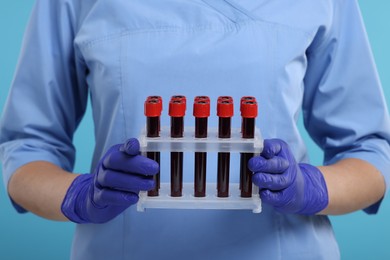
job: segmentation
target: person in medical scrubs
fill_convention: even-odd
[[[390,123],[387,109],[358,5],[356,0],[283,1],[251,0],[141,0],[122,1],[82,0],[37,0],[26,33],[18,65],[0,125],[0,151],[5,183],[14,206],[20,212],[30,212],[51,220],[74,221],[77,225],[71,255],[73,259],[340,259],[340,254],[328,216],[363,210],[369,214],[376,214],[390,179]],[[143,103],[147,96],[160,94],[165,102],[175,94],[186,95],[189,100],[198,95],[208,95],[214,107],[218,95],[232,96],[236,102],[243,96],[256,96],[260,113],[256,122],[264,139],[264,151],[249,161],[253,183],[259,187],[263,208],[259,215],[247,210],[211,210],[149,209],[145,212],[137,212],[138,192],[152,189],[155,184],[151,177],[161,170],[161,182],[169,182],[168,170],[162,158],[161,166],[140,154],[138,136],[145,122]],[[88,98],[92,104],[95,144],[90,173],[72,173],[76,154],[72,138],[85,112]],[[297,124],[300,115],[310,136],[324,152],[323,166],[312,166]],[[230,182],[239,182],[239,162],[232,160]],[[193,165],[186,163],[184,182],[193,182]],[[162,116],[161,125],[169,125],[169,117]],[[208,182],[215,182],[213,173],[208,172]],[[215,115],[210,117],[210,125],[217,125]],[[232,127],[239,127],[240,121],[237,116]]]

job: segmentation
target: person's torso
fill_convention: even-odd
[[[144,102],[147,96],[154,95],[162,96],[164,104],[161,125],[169,125],[168,102],[172,95],[184,95],[188,98],[185,125],[195,125],[192,113],[192,99],[199,94],[211,97],[211,113],[208,126],[217,127],[216,102],[217,96],[228,95],[235,99],[235,113],[232,123],[232,127],[239,127],[241,121],[238,102],[242,96],[256,96],[259,106],[259,115],[255,122],[265,138],[280,138],[288,141],[298,161],[307,160],[306,151],[296,123],[301,107],[304,88],[303,81],[307,63],[305,53],[321,25],[326,24],[329,5],[326,1],[267,1],[197,0],[185,1],[175,0],[153,1],[90,0],[80,4],[79,28],[76,34],[75,45],[79,50],[79,55],[88,68],[89,73],[86,79],[90,88],[97,141],[92,168],[100,157],[111,145],[122,142],[130,137],[137,137],[145,123]],[[141,213],[132,207],[119,217],[104,225],[78,225],[72,254],[74,259],[233,259],[338,259],[338,249],[327,217],[308,217],[278,214],[265,205],[261,214],[255,214],[249,211],[207,210],[151,210]],[[191,154],[185,154],[185,182],[193,182],[193,159]],[[169,155],[162,155],[161,172],[163,182],[169,180]],[[233,156],[231,164],[231,182],[239,182],[239,160]],[[208,171],[208,181],[215,182],[215,172]],[[208,162],[215,165],[216,156],[209,154]]]

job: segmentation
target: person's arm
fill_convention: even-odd
[[[61,205],[64,199],[66,193],[73,181],[78,175],[65,171],[53,163],[42,161],[35,161],[27,164],[17,169],[10,180],[8,186],[8,192],[14,202],[31,212],[44,218],[53,220],[66,221],[68,220],[61,211]]]
[[[383,198],[385,191],[385,184],[383,176],[374,166],[367,162],[359,159],[348,158],[340,161],[332,165],[318,167],[324,176],[328,191],[329,203],[327,207],[317,214],[335,215],[344,214],[366,208]]]
[[[252,158],[249,162],[249,167],[254,173],[252,180],[255,185],[259,186],[260,190],[260,196],[263,202],[272,205],[277,211],[287,214],[300,214],[305,215],[324,214],[328,215],[345,214],[354,211],[366,208],[376,203],[384,196],[385,186],[383,175],[371,164],[359,159],[351,158],[342,159],[332,165],[319,167],[304,163],[300,163],[296,161],[290,147],[285,141],[278,139],[266,139],[264,142],[264,148],[260,155]]]
[[[19,168],[10,180],[8,189],[11,197],[18,205],[44,218],[55,220],[70,220],[77,223],[104,223],[114,218],[138,201],[138,195],[140,191],[147,191],[156,186],[152,176],[158,173],[159,165],[154,161],[141,155],[139,143],[137,139],[132,138],[121,144],[114,145],[105,153],[92,173],[79,175],[68,172],[51,163],[43,161],[32,162]]]
[[[390,125],[389,114],[365,29],[357,1],[333,1],[333,12],[328,24],[320,27],[317,34],[307,51],[307,70],[304,81],[303,118],[306,129],[314,141],[324,152],[324,166],[319,167],[325,178],[329,191],[329,206],[320,213],[326,214],[340,214],[362,209],[368,213],[376,213],[385,192],[385,183],[390,183]]]
[[[78,23],[78,8],[71,5],[73,1],[60,1],[38,0],[35,4],[25,33],[17,67],[7,101],[0,122],[0,158],[3,168],[4,182],[13,200],[13,204],[17,211],[22,213],[28,210],[51,219],[64,219],[59,210],[59,203],[71,181],[76,176],[67,172],[73,169],[75,158],[75,150],[72,143],[73,135],[84,114],[88,98],[88,87],[85,81],[87,70],[78,57],[73,43]]]
[[[390,120],[387,108],[360,12],[356,0],[329,1],[332,12],[325,24],[318,25],[317,32],[306,52],[307,62],[307,69],[304,79],[304,95],[302,107],[304,124],[309,134],[317,145],[324,151],[324,166],[317,167],[303,162],[297,162],[288,143],[279,139],[268,139],[264,141],[264,148],[261,155],[251,159],[248,166],[254,173],[252,180],[260,189],[260,196],[263,202],[271,205],[280,213],[309,215],[322,214],[343,214],[362,209],[367,213],[372,214],[376,213],[385,194],[386,184],[390,184]]]

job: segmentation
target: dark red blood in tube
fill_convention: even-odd
[[[241,106],[240,111],[241,109],[242,123],[241,128],[242,138],[250,139],[254,138],[255,132],[255,119],[258,113],[258,107],[256,99],[248,99],[241,102]],[[252,172],[248,168],[248,161],[253,157],[254,153],[241,153],[240,164],[240,179],[241,197],[252,197]]]
[[[147,101],[150,101],[157,102],[159,107],[160,113],[160,115],[163,108],[162,99],[162,97],[160,96],[149,96],[147,99]],[[158,119],[158,130],[160,133],[160,116]]]
[[[184,131],[184,119],[186,107],[186,100],[184,96],[172,96],[169,105],[169,115],[171,118],[171,138],[178,138],[183,137]],[[183,152],[171,152],[171,197],[182,197],[183,175]]]
[[[162,108],[162,101],[161,97],[157,96],[149,96],[144,104],[144,113],[147,118],[146,121],[146,132],[147,137],[159,137],[160,125],[160,119]],[[148,192],[148,196],[159,196],[160,180],[160,172],[153,177],[155,184],[155,188],[149,191]],[[156,161],[160,165],[160,152],[147,152],[146,155],[149,158]]]
[[[208,118],[210,114],[210,99],[205,96],[197,96],[194,101],[193,112],[195,119],[195,138],[206,138],[207,136]],[[194,181],[194,197],[206,197],[206,180],[207,152],[195,152]]]
[[[231,138],[231,118],[233,115],[233,99],[228,96],[223,96],[218,98],[217,109],[217,114],[219,118],[218,137],[221,138]],[[217,197],[229,197],[229,184],[230,162],[230,153],[219,152],[218,155],[217,176]]]

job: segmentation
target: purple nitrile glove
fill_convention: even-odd
[[[264,142],[264,148],[260,156],[252,157],[248,164],[249,169],[254,172],[252,179],[253,183],[260,187],[260,196],[263,202],[272,205],[278,212],[308,215],[313,215],[324,209],[328,204],[328,196],[327,187],[323,176],[318,168],[308,164],[301,163],[297,163],[287,144],[283,141],[278,139],[266,139]]]
[[[68,190],[61,207],[63,214],[70,220],[77,223],[104,223],[114,218],[130,206],[138,202],[138,192],[154,189],[155,182],[149,177],[158,173],[159,169],[158,163],[141,155],[139,151],[140,147],[138,140],[133,138],[122,144],[112,146],[99,162],[93,174],[83,174],[78,176],[72,183]]]

